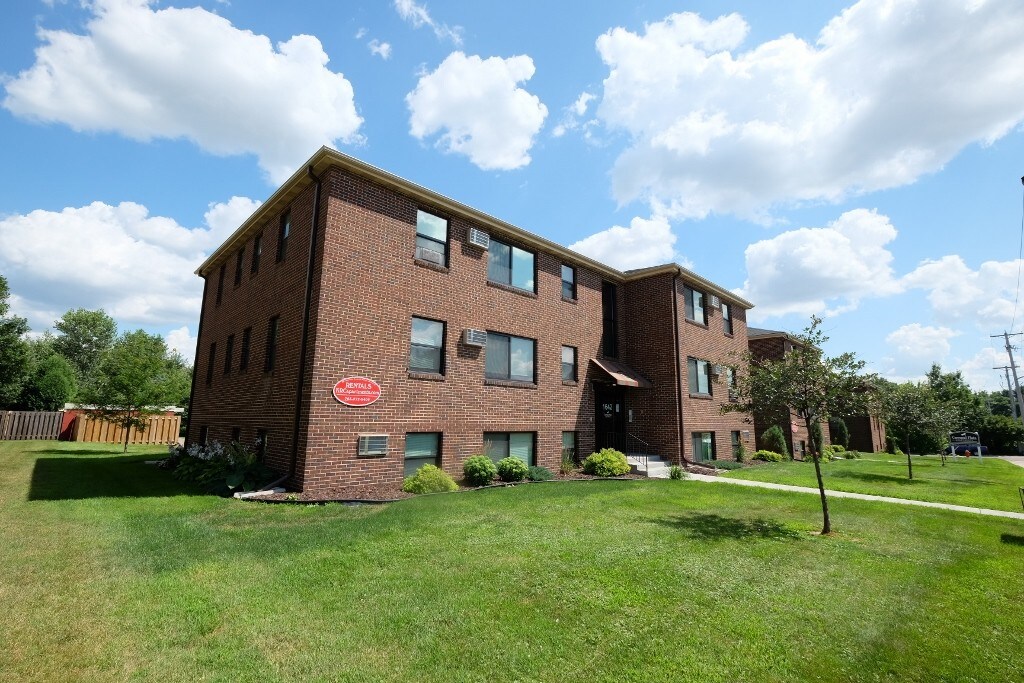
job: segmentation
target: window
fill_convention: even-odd
[[[602,306],[603,316],[602,347],[604,355],[610,357],[617,357],[617,290],[615,284],[604,282],[602,286]]]
[[[561,361],[562,381],[577,382],[577,350],[575,347],[561,346]]]
[[[413,317],[411,328],[411,339],[409,361],[409,370],[421,372],[444,373],[444,355],[445,323],[428,319]]]
[[[688,358],[688,369],[689,393],[694,394],[705,394],[710,395],[711,391],[709,367],[709,362],[692,358]]]
[[[199,444],[203,446],[208,445],[209,435],[209,426],[205,425],[200,427]]]
[[[535,340],[496,333],[488,331],[485,352],[485,373],[487,378],[531,382],[535,382]]]
[[[268,430],[264,429],[257,429],[256,433],[257,455],[261,460],[265,458],[268,448]]]
[[[426,464],[430,464],[441,467],[441,433],[407,433],[405,443],[405,456],[404,477],[413,476],[419,468]]]
[[[741,438],[741,433],[738,431],[731,431],[731,440],[732,454],[734,459],[738,459],[739,453],[742,447]]]
[[[707,320],[704,305],[704,293],[684,286],[685,310],[686,319],[703,324],[707,324]]]
[[[721,304],[721,311],[723,327],[725,334],[733,335],[733,323],[731,315],[731,306],[723,301]]]
[[[224,374],[229,374],[231,370],[234,341],[234,335],[229,335],[225,347]]]
[[[250,351],[251,335],[252,327],[247,327],[243,332],[239,369],[242,372],[246,371],[248,366]]]
[[[488,261],[488,279],[494,282],[510,286],[535,293],[535,255],[520,248],[508,245],[496,240],[492,237],[490,241]]]
[[[210,385],[212,382],[213,373],[215,365],[216,349],[216,342],[210,344],[205,384]]]
[[[717,459],[714,447],[714,432],[694,432],[692,435],[693,459],[696,462],[705,462]]]
[[[366,434],[358,436],[358,456],[385,456],[388,451],[388,436],[383,434]]]
[[[238,286],[241,284],[243,271],[245,247],[239,249],[236,259],[236,265],[234,279],[234,285]]]
[[[509,433],[493,433],[484,433],[484,453],[495,462],[509,456],[518,458],[530,466],[534,465],[534,448],[535,434],[531,432]]]
[[[234,443],[240,443],[241,439],[241,428],[237,427],[233,427],[231,435],[231,441]]]
[[[272,371],[275,365],[277,340],[279,329],[279,316],[274,316],[269,320],[266,344],[265,361],[265,371]]]
[[[415,257],[442,266],[447,266],[448,230],[448,220],[422,210],[417,210],[417,227]]]
[[[574,462],[576,461],[576,432],[572,431],[562,431],[562,460]]]
[[[291,224],[290,217],[290,211],[286,211],[281,217],[279,226],[276,261],[281,262],[285,260],[287,249],[287,244],[290,233]]]
[[[253,251],[251,263],[251,273],[255,273],[258,272],[262,250],[262,233],[260,233],[255,236],[253,246]]]
[[[562,288],[562,298],[572,300],[577,299],[576,284],[576,271],[574,267],[562,264],[561,268]]]
[[[216,298],[216,305],[220,305],[222,303],[222,299],[225,275],[226,268],[226,264],[222,264],[219,273],[218,286]]]

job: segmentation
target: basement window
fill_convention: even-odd
[[[388,436],[384,434],[363,434],[358,436],[358,448],[357,455],[360,457],[377,457],[386,456],[388,451]]]

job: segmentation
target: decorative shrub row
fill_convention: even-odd
[[[759,460],[767,462],[780,462],[784,459],[782,454],[773,451],[761,449],[756,452],[753,457],[754,460]]]
[[[619,476],[630,472],[630,467],[624,454],[614,449],[606,448],[598,452],[593,453],[584,460],[583,465],[584,473],[596,476],[607,477]]]
[[[467,483],[472,486],[484,486],[490,484],[496,477],[504,482],[517,482],[527,479],[531,481],[546,481],[555,477],[549,469],[538,466],[529,466],[518,458],[511,456],[500,459],[496,465],[489,457],[482,455],[477,455],[469,458],[464,462],[463,471],[464,477]]]
[[[176,445],[169,447],[169,456],[159,463],[161,467],[173,470],[173,477],[198,484],[208,491],[220,495],[230,495],[234,490],[253,491],[273,480],[275,473],[265,465],[259,451],[259,442],[251,448],[236,442],[224,446],[215,440],[204,446],[194,442],[187,450]]]
[[[402,488],[404,492],[418,494],[448,492],[457,490],[458,486],[455,482],[446,472],[432,464],[425,464],[417,470],[413,476],[405,479]]]

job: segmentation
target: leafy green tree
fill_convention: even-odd
[[[918,443],[943,443],[945,436],[959,418],[957,408],[941,401],[930,384],[906,382],[901,384],[888,384],[881,392],[881,407],[887,433],[895,441],[903,444],[907,459],[908,471],[908,478],[913,479],[911,454],[913,437],[918,437]]]
[[[830,421],[830,431],[832,442],[841,446],[845,449],[849,448],[849,444],[850,436],[848,426],[843,418],[836,418]]]
[[[737,382],[737,402],[724,405],[722,411],[752,413],[761,406],[777,410],[788,408],[796,412],[804,422],[811,439],[811,450],[819,491],[823,516],[822,534],[831,533],[831,525],[827,499],[820,469],[821,443],[815,443],[813,425],[827,419],[866,410],[870,401],[870,388],[860,374],[865,365],[850,352],[834,357],[825,356],[822,346],[828,339],[821,330],[822,319],[814,316],[809,326],[797,338],[800,342],[780,360],[758,360],[748,353],[744,355],[749,371],[739,376]]]
[[[89,310],[80,308],[68,311],[53,324],[59,333],[53,340],[53,348],[72,363],[83,383],[90,383],[93,373],[104,353],[112,347],[117,334],[116,322],[102,310]]]
[[[166,346],[162,337],[139,330],[122,334],[95,367],[94,381],[86,390],[87,401],[96,405],[96,416],[124,428],[126,452],[132,429],[145,430],[150,416],[158,412],[157,407],[176,399],[180,388],[170,367]]]
[[[927,383],[934,394],[937,403],[944,406],[952,412],[953,419],[951,431],[976,431],[975,427],[988,412],[980,399],[970,388],[963,378],[960,371],[948,373],[943,373],[940,364],[934,363],[926,377]]]
[[[68,360],[59,354],[53,353],[35,362],[32,372],[23,387],[20,403],[25,409],[39,411],[54,411],[61,410],[74,394],[77,386],[76,372]]]
[[[29,329],[26,318],[8,315],[10,308],[8,301],[10,292],[7,280],[0,274],[0,407],[7,407],[15,405],[20,397],[22,386],[29,372],[30,354],[29,344],[22,337]]]
[[[780,426],[776,424],[768,428],[762,435],[762,443],[765,449],[783,455],[789,455],[792,460],[792,451],[788,448],[784,434]]]
[[[995,414],[986,416],[978,426],[979,437],[982,443],[988,446],[991,453],[1006,454],[1016,454],[1018,450],[1018,444],[1024,440],[1024,427],[1019,419],[1004,415]]]

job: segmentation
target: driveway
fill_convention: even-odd
[[[1024,456],[1000,456],[1002,459],[1024,468]]]

